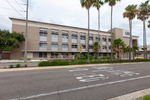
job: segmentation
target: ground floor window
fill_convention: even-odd
[[[68,55],[70,54],[66,53],[61,54],[63,55],[63,58],[68,58]]]
[[[105,53],[104,52],[103,57],[106,57],[108,55]]]
[[[47,57],[47,53],[45,52],[40,52],[39,55],[40,59],[41,58]]]
[[[51,58],[58,58],[58,53],[51,53]]]

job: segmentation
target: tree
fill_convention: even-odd
[[[147,59],[147,49],[146,36],[146,31],[145,22],[148,18],[150,14],[150,5],[148,5],[149,1],[150,0],[148,0],[145,2],[140,4],[139,9],[139,11],[137,15],[138,17],[136,18],[142,21],[143,21],[143,41],[144,55],[144,59]]]
[[[123,42],[121,38],[117,38],[119,39],[115,39],[113,42],[112,47],[114,52],[117,53],[117,57],[119,60],[119,53],[124,51],[123,50],[123,49],[126,45],[124,42],[124,40]]]
[[[100,47],[100,44],[98,49],[98,42],[94,42],[93,47],[93,49],[95,53],[99,51]]]
[[[133,45],[133,51],[136,56],[137,52],[138,50],[139,52],[139,47],[135,45]]]
[[[19,43],[23,43],[21,42],[25,41],[24,35],[19,33],[15,32],[10,33],[8,30],[0,30],[0,59],[2,59],[1,55],[3,50],[6,48],[11,47],[15,48],[19,48]]]
[[[99,44],[100,41],[99,40],[100,36],[99,38],[100,30],[100,8],[104,3],[100,0],[95,0],[93,4],[93,6],[97,8],[98,12],[98,43],[97,47],[100,43]],[[99,53],[99,49],[98,52],[98,60],[100,60]]]
[[[137,5],[129,5],[125,8],[126,12],[123,13],[123,17],[125,18],[126,16],[129,20],[130,34],[129,47],[129,60],[131,60],[131,44],[133,49],[132,33],[132,21],[135,17],[138,12],[137,7]],[[133,54],[133,60],[134,58],[134,52],[132,52]]]
[[[113,6],[115,6],[115,5],[117,1],[122,1],[120,0],[104,0],[107,4],[108,2],[110,7],[111,5],[111,62],[113,59],[113,54],[112,50],[113,52],[112,47],[112,41],[113,43],[112,38],[112,18]]]
[[[94,0],[80,0],[81,6],[86,8],[88,11],[88,63],[89,61],[89,35],[90,21],[89,14],[89,10]]]

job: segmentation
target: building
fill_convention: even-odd
[[[27,58],[34,59],[45,59],[49,60],[54,59],[74,59],[74,54],[76,53],[80,53],[80,49],[79,48],[81,44],[83,47],[82,52],[83,56],[86,52],[87,54],[88,45],[87,47],[88,41],[88,33],[87,35],[88,30],[84,28],[81,28],[69,26],[60,25],[47,23],[42,22],[32,21],[29,20],[28,23],[28,36],[27,41],[28,39],[27,48]],[[92,30],[91,28],[89,38],[89,47],[90,55],[93,55],[94,53],[93,49],[92,51],[92,46],[94,42],[100,40],[100,56],[110,56],[111,52],[110,48],[109,48],[111,44],[111,34],[109,30],[108,32],[102,31],[100,33],[100,39],[98,39],[98,30]],[[12,31],[21,32],[19,33],[23,34],[25,33],[26,25],[26,20],[13,18],[9,18],[12,20]],[[126,30],[118,28],[114,28],[113,31],[113,39],[119,38],[123,39],[128,46],[129,44],[129,30]],[[11,58],[14,59],[22,59],[24,56],[24,43],[20,45],[20,48],[16,48],[11,49]],[[133,36],[133,43],[134,45],[138,45],[138,36]]]

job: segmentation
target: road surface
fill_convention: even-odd
[[[150,88],[150,63],[144,63],[140,64],[132,64],[120,65],[98,66],[86,67],[76,68],[51,69],[41,70],[23,71],[5,72],[1,72],[0,75],[0,100],[105,100],[126,94],[145,89]]]

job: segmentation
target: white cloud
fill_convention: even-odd
[[[29,20],[33,20],[51,23],[58,24],[66,25],[68,26],[72,26],[86,28],[88,27],[88,20],[87,11],[86,9],[81,7],[80,2],[80,0],[29,0]],[[130,4],[140,4],[141,2],[145,2],[145,0],[122,0],[121,2],[117,2],[116,6],[113,9],[113,28],[116,27],[125,29],[129,29],[129,22],[127,18],[123,18],[123,16],[122,15],[125,10],[125,7]],[[11,30],[11,22],[8,17],[13,17],[20,18],[21,16],[13,10],[4,9],[0,8],[0,27],[2,29],[7,29]],[[110,30],[110,21],[111,23],[110,16],[110,11],[111,9],[109,5],[107,4],[106,4],[101,7],[101,30],[105,31]],[[142,34],[143,36],[143,23],[135,18],[133,21],[133,35],[137,35],[140,36],[139,39],[139,44],[142,44],[143,39]],[[97,12],[98,14],[97,9],[92,7],[90,10],[90,28],[93,29],[98,29],[97,23],[98,24]],[[0,3],[0,7],[10,8],[12,9],[10,5],[5,1],[7,0],[1,0]],[[11,3],[17,10],[22,10],[16,3],[12,3],[13,2],[15,2],[15,0],[9,0]],[[150,33],[149,35],[150,29],[147,28],[147,41],[149,45],[150,43]],[[26,3],[26,0],[16,0],[20,3]],[[24,17],[25,17],[25,12],[20,12]],[[27,8],[23,5],[20,5],[24,8],[22,9],[26,9]],[[146,21],[146,27],[148,23]],[[8,15],[6,16],[1,16],[2,15]]]

